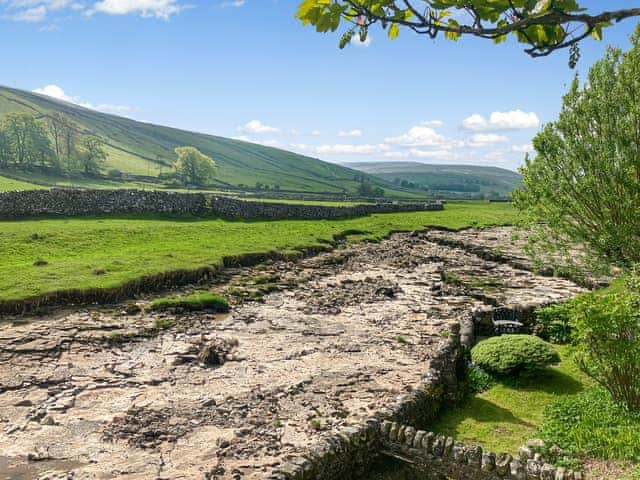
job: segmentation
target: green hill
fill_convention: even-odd
[[[0,118],[10,112],[28,112],[43,119],[55,112],[63,114],[73,122],[80,133],[97,135],[105,142],[108,156],[104,170],[115,169],[133,176],[134,181],[154,182],[162,171],[168,172],[175,157],[174,148],[180,146],[194,146],[204,153],[214,158],[218,166],[218,176],[212,188],[226,190],[249,190],[259,182],[273,189],[277,184],[282,191],[340,194],[343,190],[353,195],[360,184],[361,173],[345,167],[283,150],[225,138],[140,122],[130,119],[102,113],[48,97],[12,88],[0,87]],[[382,179],[365,177],[374,185],[384,188],[388,196],[410,197],[423,196],[419,191],[396,186]],[[53,184],[64,179],[49,178],[34,174],[23,177],[40,183]],[[77,181],[73,183],[90,186],[117,186],[111,182],[91,181]]]
[[[508,196],[516,189],[523,185],[521,175],[510,170],[494,167],[459,165],[426,164],[415,162],[359,162],[345,164],[350,167],[391,182],[397,185],[428,190],[432,195],[447,198],[503,198]]]

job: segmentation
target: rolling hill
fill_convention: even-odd
[[[339,194],[344,191],[351,194],[356,192],[362,173],[345,167],[287,151],[231,139],[145,123],[92,110],[44,96],[8,87],[0,87],[0,118],[10,112],[29,112],[40,118],[45,118],[56,111],[71,119],[81,133],[100,136],[105,143],[108,156],[104,170],[115,169],[133,176],[139,181],[154,181],[161,171],[168,172],[175,157],[174,148],[180,146],[193,146],[216,160],[218,167],[218,175],[212,188],[227,190],[247,189],[259,182],[272,188],[278,185],[282,191]],[[418,190],[400,187],[379,178],[366,176],[372,184],[384,188],[387,196],[412,197],[425,196]],[[55,184],[58,179],[34,176],[29,178],[40,183]]]
[[[520,174],[503,168],[465,165],[426,164],[417,162],[359,162],[344,164],[355,169],[373,175],[397,185],[401,185],[428,190],[432,195],[447,198],[506,198],[516,189],[521,186],[522,179]]]

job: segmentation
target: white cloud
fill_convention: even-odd
[[[320,155],[331,155],[362,154],[378,154],[390,150],[389,146],[385,144],[330,144],[317,146],[302,144],[291,144],[290,146],[296,150],[313,152]]]
[[[512,146],[511,150],[512,152],[523,153],[529,153],[534,151],[534,147],[531,143],[527,143],[529,144],[517,145]]]
[[[41,22],[45,20],[47,15],[47,8],[43,5],[39,5],[41,6],[25,9],[13,14],[7,16],[9,19],[20,22],[35,23]]]
[[[87,12],[90,15],[96,13],[103,13],[113,15],[125,15],[132,14],[139,15],[146,18],[157,18],[166,20],[183,10],[185,6],[181,5],[175,0],[103,0],[94,4],[92,9]]]
[[[499,135],[494,133],[489,133],[485,134],[477,134],[472,136],[468,143],[468,145],[475,147],[481,146],[492,145],[492,144],[508,142],[509,138],[503,135]]]
[[[273,133],[277,133],[280,131],[279,129],[265,124],[259,120],[252,120],[244,125],[237,127],[237,130],[243,133],[256,134]]]
[[[444,126],[444,122],[439,120],[427,120],[429,121],[424,121],[420,123],[420,125],[428,127],[432,127],[436,128]]]
[[[356,33],[352,38],[350,43],[355,46],[358,47],[368,48],[372,43],[372,36],[368,34],[366,40],[361,42],[359,34]]]
[[[448,150],[441,149],[435,150],[424,150],[416,148],[412,148],[404,151],[391,151],[385,152],[382,156],[386,158],[422,158],[442,160],[457,160],[463,157],[459,154]]]
[[[107,104],[106,103],[94,105],[86,102],[82,102],[80,98],[68,95],[62,88],[56,85],[48,85],[44,87],[35,89],[32,92],[43,95],[62,101],[75,104],[89,109],[109,113],[123,115],[132,111],[131,106]]]
[[[536,128],[540,125],[540,121],[536,113],[532,112],[526,112],[519,109],[505,112],[492,112],[488,120],[483,116],[479,114],[474,114],[464,119],[462,124],[464,129],[472,131],[503,130],[514,130]]]
[[[229,0],[231,1],[227,1],[220,3],[220,7],[225,8],[230,8],[228,7],[236,8],[244,6],[246,4],[246,0]]]
[[[311,132],[311,136],[320,136],[322,133],[318,130],[314,130]]]
[[[339,134],[340,137],[360,137],[364,134],[361,130],[357,129],[352,129],[354,130],[344,131],[340,131]]]
[[[444,136],[436,132],[433,128],[422,125],[413,127],[405,133],[397,137],[390,137],[385,139],[385,142],[406,146],[439,146],[445,143],[446,140]]]
[[[33,92],[39,94],[48,96],[53,98],[71,103],[78,103],[78,99],[67,95],[62,88],[56,85],[48,85],[41,88],[34,89]]]

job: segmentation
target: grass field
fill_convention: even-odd
[[[30,183],[24,181],[16,180],[9,178],[0,176],[0,192],[12,191],[17,190],[31,190],[35,189],[46,188],[41,186]]]
[[[446,434],[458,440],[474,444],[481,444],[485,449],[498,453],[503,452],[514,453],[531,438],[535,438],[537,432],[541,425],[545,408],[560,396],[578,393],[591,383],[579,369],[571,357],[570,347],[557,346],[562,361],[558,366],[549,368],[543,376],[519,381],[512,384],[498,383],[485,392],[476,395],[470,398],[460,407],[446,411],[440,419],[432,427],[435,432]]]
[[[49,219],[0,222],[0,301],[25,299],[48,293],[73,289],[101,289],[118,287],[129,281],[160,273],[182,270],[194,270],[205,266],[220,265],[224,257],[272,251],[293,252],[300,248],[327,244],[338,234],[362,232],[348,236],[350,241],[380,239],[395,231],[409,231],[430,226],[440,226],[456,229],[472,226],[512,224],[516,219],[516,212],[510,204],[498,203],[449,203],[444,211],[383,214],[351,219],[310,221],[295,220],[279,221],[232,221],[178,217],[150,217]]]

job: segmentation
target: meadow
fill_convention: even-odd
[[[447,204],[445,211],[370,215],[366,217],[337,220],[232,221],[212,218],[178,217],[126,217],[35,219],[0,222],[0,302],[17,301],[62,291],[114,289],[136,280],[168,272],[193,271],[208,267],[221,267],[225,258],[268,252],[295,254],[306,248],[321,247],[325,248],[339,236],[346,236],[349,241],[377,241],[396,231],[411,231],[432,226],[460,229],[467,227],[513,224],[517,218],[516,210],[507,203],[461,202]]]

